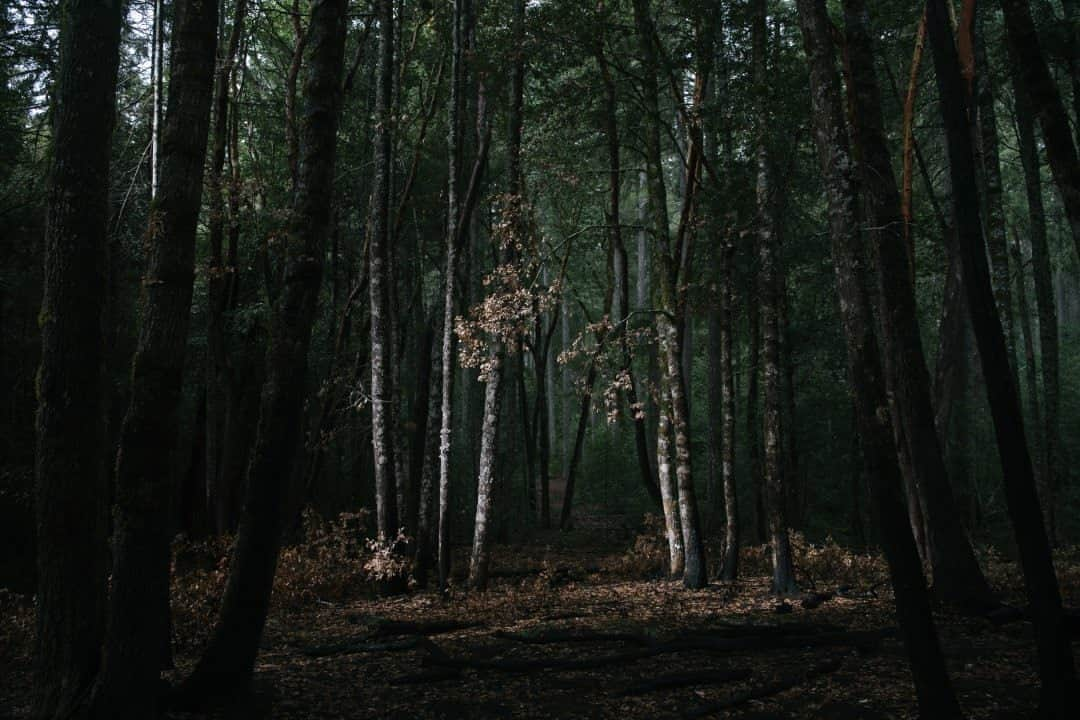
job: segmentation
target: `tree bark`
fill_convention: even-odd
[[[1032,104],[1022,76],[1018,71],[1018,63],[1011,62],[1018,146],[1023,169],[1028,212],[1028,229],[1039,329],[1041,372],[1043,382],[1042,423],[1033,435],[1041,435],[1043,441],[1040,478],[1040,501],[1051,544],[1056,541],[1056,523],[1054,515],[1054,489],[1057,483],[1060,436],[1059,417],[1060,387],[1060,349],[1059,330],[1047,236],[1046,218],[1042,194],[1042,186]]]
[[[347,23],[346,0],[318,0],[312,4],[307,45],[307,67],[303,91],[304,119],[300,129],[300,161],[286,247],[284,282],[271,315],[270,335],[256,437],[248,468],[246,495],[220,613],[210,640],[192,675],[182,684],[177,693],[179,704],[200,706],[243,690],[249,684],[269,604],[281,537],[283,507],[299,448],[309,348],[320,287],[323,247],[330,230],[337,131],[341,102],[345,35]]]
[[[107,293],[103,280],[106,268],[110,146],[112,139],[121,25],[125,4],[119,0],[66,0],[61,9],[60,50],[53,115],[53,148],[47,184],[44,283],[40,316],[41,346],[36,419],[35,501],[37,540],[36,638],[31,716],[43,718],[66,716],[85,695],[99,667],[106,598],[106,516],[105,435],[106,394],[103,379],[103,313]]]
[[[377,0],[376,9],[379,36],[375,115],[376,119],[374,146],[374,177],[370,223],[371,233],[369,256],[370,262],[371,376],[372,438],[375,468],[377,530],[380,541],[394,541],[399,526],[394,461],[396,450],[392,406],[398,400],[393,394],[391,347],[393,342],[390,313],[391,291],[390,283],[392,256],[389,245],[392,144],[392,90],[394,70],[394,0]]]
[[[863,283],[862,250],[859,236],[856,187],[836,71],[829,19],[824,0],[798,0],[797,4],[803,38],[809,63],[814,133],[827,198],[833,261],[858,425],[867,477],[872,484],[872,493],[882,541],[896,597],[897,614],[918,697],[920,715],[930,718],[961,718],[961,711],[949,681],[931,612],[918,555],[904,512],[897,456],[889,418],[869,296]]]
[[[1042,130],[1048,161],[1066,213],[1076,251],[1080,256],[1080,162],[1070,128],[1069,121],[1059,90],[1050,74],[1031,13],[1028,0],[1001,0],[1008,44],[1012,52],[1012,61],[1027,93]]]
[[[910,261],[904,245],[900,193],[891,164],[881,108],[880,92],[874,72],[874,56],[868,15],[864,0],[844,0],[847,48],[850,60],[855,104],[855,141],[860,148],[864,170],[862,181],[870,213],[871,237],[875,245],[885,351],[889,359],[884,365],[894,397],[892,421],[902,428],[912,472],[909,484],[917,488],[920,496],[908,505],[921,505],[935,593],[942,600],[977,613],[993,606],[992,593],[960,524],[955,522],[957,511],[934,421],[934,410],[930,392],[930,378],[923,352]]]
[[[756,195],[758,218],[757,232],[760,269],[757,300],[761,308],[764,389],[763,430],[765,463],[764,498],[773,570],[772,591],[780,595],[791,595],[798,591],[791,555],[785,509],[783,439],[781,435],[782,387],[780,360],[779,300],[778,293],[780,283],[777,232],[777,189],[767,129],[770,125],[766,88],[766,4],[764,0],[755,0],[752,9],[751,29],[752,43],[752,75],[758,102],[756,136]]]
[[[975,162],[967,120],[967,103],[943,0],[927,0],[928,28],[934,55],[941,110],[945,126],[957,229],[956,250],[961,262],[965,292],[984,377],[1004,475],[1006,499],[1016,538],[1028,595],[1032,605],[1039,656],[1041,685],[1040,704],[1044,716],[1065,719],[1076,702],[1075,671],[1067,633],[1063,632],[1061,599],[1033,478],[1033,469],[1025,439],[1020,402],[1008,361],[1002,328],[996,311],[984,249],[977,191],[975,187]],[[1024,75],[1030,88],[1039,81],[1030,69]],[[1011,37],[1014,23],[1023,20],[1006,15]],[[1005,8],[1014,3],[1004,0]]]
[[[736,416],[735,398],[736,392],[733,365],[733,299],[732,295],[734,262],[734,246],[729,242],[725,242],[721,250],[720,336],[721,412],[721,473],[723,486],[725,523],[724,548],[721,569],[721,580],[734,580],[738,577],[740,524],[735,468]]]
[[[217,3],[211,0],[180,0],[175,4],[170,79],[170,99],[162,133],[162,164],[159,191],[152,207],[148,231],[148,253],[140,300],[141,329],[131,368],[130,403],[123,422],[116,468],[116,505],[114,514],[113,561],[108,623],[101,669],[90,704],[97,717],[155,717],[163,638],[169,637],[170,539],[175,441],[193,294],[196,233],[203,188],[203,171],[208,139],[217,35]]]
[[[207,272],[208,298],[207,303],[206,452],[206,495],[208,516],[216,533],[221,534],[234,530],[237,478],[232,476],[233,467],[225,462],[225,456],[234,450],[226,446],[233,437],[229,430],[229,418],[238,411],[238,390],[226,347],[225,324],[229,282],[223,249],[226,214],[222,192],[222,178],[225,162],[230,116],[230,91],[235,64],[246,16],[247,0],[237,0],[229,38],[218,61],[213,101],[214,122],[213,139],[208,177],[209,203],[208,234],[210,257]]]

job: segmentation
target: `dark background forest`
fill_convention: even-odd
[[[777,717],[1010,717],[1038,706],[1041,718],[1072,718],[1080,706],[1071,649],[1080,632],[1080,438],[1080,3],[1075,0],[734,0],[100,0],[0,0],[0,672],[14,717],[152,717],[161,712],[294,717],[625,716],[618,700],[544,705],[567,687],[505,688],[472,674],[584,672],[583,688],[627,680],[626,694],[673,692],[646,714],[718,714],[791,692]],[[475,646],[478,626],[526,646],[630,644],[623,654],[519,657]],[[365,696],[349,698],[311,658],[385,657],[392,669],[367,670]],[[694,670],[693,653],[751,655],[741,666]],[[853,696],[892,674],[904,678],[894,697],[861,702]],[[469,711],[447,686],[464,681],[496,699]],[[845,684],[846,651],[883,660]],[[672,654],[681,660],[634,675],[623,665]],[[423,699],[395,696],[386,682],[423,687]],[[766,653],[787,648],[813,653],[778,665]],[[956,656],[994,655],[993,672]],[[527,712],[498,698],[529,697]]]

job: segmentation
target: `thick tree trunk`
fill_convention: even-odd
[[[1046,717],[1065,719],[1076,705],[1075,669],[1069,640],[1062,628],[1062,604],[1033,477],[1033,469],[1025,439],[1020,401],[1009,365],[1003,331],[996,311],[983,244],[978,198],[975,188],[975,163],[967,120],[967,110],[957,58],[943,0],[927,0],[928,28],[934,53],[942,115],[945,125],[953,189],[953,205],[957,221],[957,254],[962,264],[965,292],[984,377],[1004,475],[1006,501],[1012,519],[1029,598],[1032,606],[1040,661],[1041,711]],[[1040,80],[1030,69],[1024,74],[1029,88]],[[1023,20],[1006,14],[1010,35],[1014,24]],[[1005,8],[1016,3],[1005,0]]]
[[[118,0],[67,0],[61,7],[60,51],[53,115],[53,148],[47,185],[44,284],[40,317],[41,357],[37,390],[35,493],[37,553],[36,636],[32,717],[66,716],[85,695],[98,669],[104,626],[106,591],[106,506],[105,391],[102,375],[105,287],[110,151],[113,127],[121,25],[125,3]]]
[[[284,283],[271,316],[270,339],[255,442],[248,468],[246,496],[219,616],[208,646],[193,673],[178,691],[181,704],[199,705],[244,689],[249,683],[267,613],[280,544],[284,501],[299,448],[309,348],[320,286],[322,249],[330,230],[337,129],[340,106],[346,24],[346,0],[317,0],[312,6],[308,38],[307,70],[303,89],[304,119],[300,129],[301,160],[286,248]]]
[[[1060,360],[1059,330],[1047,236],[1047,229],[1035,128],[1035,120],[1030,98],[1022,76],[1018,71],[1018,62],[1010,63],[1015,103],[1016,126],[1020,157],[1023,168],[1028,212],[1028,228],[1039,330],[1041,372],[1043,383],[1043,422],[1032,435],[1042,435],[1043,453],[1041,458],[1040,487],[1040,501],[1051,543],[1056,541],[1056,524],[1054,514],[1054,489],[1057,483],[1060,434],[1059,422]]]
[[[872,493],[882,541],[896,595],[897,614],[918,697],[920,714],[928,718],[961,718],[961,711],[949,681],[933,620],[919,560],[903,508],[900,476],[892,431],[890,427],[870,301],[862,277],[864,271],[857,219],[858,199],[837,77],[829,17],[823,0],[798,0],[797,5],[809,65],[815,139],[827,198],[833,260],[851,378],[855,394],[855,408],[867,477],[872,484]]]
[[[960,524],[955,522],[956,508],[935,426],[929,374],[923,352],[909,256],[904,245],[900,195],[891,164],[874,65],[874,55],[868,14],[863,0],[844,0],[846,28],[855,104],[855,141],[860,148],[865,170],[863,179],[876,255],[885,352],[890,360],[884,364],[895,400],[893,422],[902,428],[912,472],[909,484],[918,488],[919,495],[908,507],[921,506],[935,593],[943,600],[977,613],[993,605],[992,593]]]
[[[1032,16],[1028,0],[1001,0],[1008,43],[1012,53],[1012,63],[1030,99],[1032,109],[1041,126],[1049,165],[1058,188],[1069,224],[1076,251],[1080,255],[1080,165],[1067,114],[1059,91],[1049,71]]]
[[[217,33],[217,2],[184,0],[175,3],[169,103],[162,135],[163,153],[159,191],[152,208],[148,232],[148,253],[140,300],[141,331],[132,364],[130,404],[125,415],[116,467],[116,508],[114,513],[113,562],[108,624],[101,671],[92,698],[93,712],[100,717],[155,717],[163,636],[169,635],[170,539],[175,441],[193,291],[196,232],[203,186],[203,170],[208,138]]]

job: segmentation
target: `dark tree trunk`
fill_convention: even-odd
[[[1040,661],[1041,711],[1046,717],[1065,719],[1076,705],[1075,670],[1067,632],[1063,632],[1061,599],[1036,491],[1032,465],[1025,439],[1020,401],[1009,365],[1003,332],[994,301],[983,243],[978,196],[975,187],[975,160],[967,124],[967,105],[954,44],[943,0],[927,0],[928,28],[933,48],[942,115],[945,125],[957,228],[956,251],[961,263],[966,296],[979,354],[1004,475],[1006,501],[1013,524],[1029,599],[1032,606]],[[1030,69],[1024,74],[1029,88],[1036,84],[1039,79]],[[1007,16],[1010,35],[1014,32],[1013,24],[1024,20]],[[1006,8],[1016,3],[1005,0]]]
[[[1032,16],[1028,0],[1001,0],[1008,43],[1012,53],[1012,63],[1027,92],[1032,108],[1041,126],[1049,165],[1058,188],[1070,227],[1076,251],[1080,255],[1080,165],[1067,114],[1059,91],[1048,69]]]
[[[1036,461],[1034,472],[1044,515],[1048,528],[1052,528],[1051,518],[1047,516],[1047,503],[1042,499],[1046,497],[1045,486],[1042,475],[1042,438],[1039,429],[1043,427],[1039,404],[1036,356],[1026,282],[1025,263],[1019,235],[1015,233],[1011,247],[1013,264],[1017,268],[1015,293],[1024,351],[1024,377],[1028,390],[1026,399],[1031,427],[1037,429],[1031,436],[1031,443]]]
[[[1008,244],[999,152],[994,83],[988,58],[984,30],[986,12],[978,13],[975,41],[976,87],[975,93],[977,154],[980,164],[984,205],[986,218],[986,243],[989,255],[994,294],[999,315],[1001,317],[1010,364],[1014,371],[1017,367],[1013,323]]]
[[[1043,447],[1040,476],[1040,500],[1051,544],[1056,540],[1056,524],[1054,514],[1054,489],[1057,483],[1060,434],[1059,421],[1060,359],[1058,318],[1054,298],[1054,292],[1035,128],[1035,120],[1030,98],[1016,62],[1011,63],[1017,133],[1020,157],[1023,167],[1028,213],[1028,237],[1031,248],[1031,258],[1039,325],[1041,371],[1043,382],[1043,422],[1032,435],[1042,435]]]
[[[779,315],[780,262],[779,257],[777,188],[767,129],[770,125],[766,88],[766,4],[764,0],[754,0],[751,24],[752,46],[752,73],[758,100],[756,138],[757,205],[759,226],[757,230],[760,271],[757,300],[761,308],[764,390],[763,432],[765,456],[764,500],[773,568],[772,591],[781,595],[789,595],[798,591],[792,560],[785,513],[784,473],[785,466],[783,439],[781,434],[782,392]]]
[[[421,466],[419,485],[419,502],[417,523],[416,554],[414,565],[414,575],[420,588],[425,586],[434,555],[433,550],[437,547],[436,538],[437,513],[436,496],[438,480],[438,451],[443,378],[441,347],[434,344],[434,338],[442,336],[440,317],[431,329],[428,359],[430,366],[429,389],[427,393],[427,418],[425,424],[423,456],[419,459]]]
[[[68,0],[61,6],[60,56],[54,93],[52,157],[47,185],[44,284],[40,317],[41,357],[37,390],[35,496],[37,536],[36,636],[32,717],[66,716],[85,695],[99,667],[106,598],[106,455],[103,417],[107,414],[103,376],[103,333],[110,155],[123,7],[121,0]]]
[[[756,301],[747,303],[746,309],[748,329],[747,338],[747,369],[746,432],[749,460],[749,468],[754,524],[754,539],[758,545],[767,542],[767,528],[764,509],[760,435],[760,420],[758,412],[760,373],[761,325],[760,304]],[[747,297],[757,298],[758,279],[755,275],[751,280]]]
[[[214,531],[220,534],[233,531],[236,513],[236,478],[225,462],[226,455],[236,450],[227,446],[233,438],[229,430],[229,417],[239,411],[236,382],[227,352],[225,332],[225,312],[229,301],[227,289],[230,283],[223,248],[226,215],[222,191],[222,178],[225,162],[230,112],[230,89],[246,15],[246,0],[237,0],[228,41],[218,62],[213,101],[214,120],[213,139],[207,183],[209,194],[208,234],[210,257],[207,272],[208,298],[207,304],[206,451],[206,489],[207,511]]]
[[[149,222],[146,265],[140,301],[141,331],[132,364],[130,402],[123,424],[116,467],[116,508],[114,513],[113,562],[108,626],[101,669],[92,700],[93,712],[100,717],[155,717],[163,637],[169,636],[170,536],[175,441],[193,290],[196,232],[203,187],[203,173],[208,137],[217,33],[217,3],[182,0],[175,3],[170,78],[170,98],[163,128],[160,184]]]
[[[848,363],[855,396],[855,410],[867,476],[870,481],[881,538],[896,595],[897,614],[917,692],[920,714],[928,718],[961,718],[961,711],[949,681],[931,612],[918,554],[905,516],[894,437],[889,421],[869,295],[863,283],[863,266],[852,158],[849,152],[829,20],[824,0],[797,0],[800,22],[810,68],[810,81],[815,139],[827,198],[832,250],[841,315],[845,332]]]
[[[389,247],[392,146],[392,99],[394,67],[394,0],[378,0],[375,11],[379,30],[378,63],[376,85],[374,149],[374,181],[371,205],[371,232],[369,254],[370,261],[371,379],[372,435],[375,470],[377,531],[380,541],[393,541],[398,531],[398,510],[396,501],[395,462],[395,429],[392,425],[392,405],[398,401],[393,394],[391,303],[392,288],[390,283],[392,255]]]
[[[280,544],[284,505],[289,481],[298,456],[309,349],[321,279],[323,247],[330,230],[338,118],[341,103],[347,0],[318,0],[312,4],[307,46],[307,67],[302,99],[305,110],[300,130],[301,157],[286,247],[284,282],[271,315],[269,345],[255,441],[248,467],[246,494],[220,613],[210,640],[191,677],[177,690],[180,705],[200,705],[242,691],[249,683],[267,613]]]
[[[920,496],[912,506],[921,502],[935,592],[942,600],[978,613],[993,605],[992,593],[960,524],[956,523],[956,507],[935,425],[929,374],[923,352],[909,257],[904,245],[900,195],[891,164],[874,65],[874,55],[868,14],[863,0],[845,0],[844,5],[855,109],[855,137],[865,169],[863,180],[876,254],[885,353],[890,357],[884,365],[895,400],[893,421],[903,428],[913,475],[908,483],[918,488]]]

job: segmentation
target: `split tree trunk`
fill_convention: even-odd
[[[851,380],[854,389],[856,415],[867,477],[870,481],[883,548],[885,552],[896,597],[897,614],[917,692],[920,714],[928,718],[961,718],[961,710],[951,686],[935,628],[920,562],[904,511],[900,475],[893,433],[890,425],[870,299],[864,284],[853,159],[848,149],[847,124],[843,113],[830,20],[823,0],[797,0],[801,28],[809,64],[814,134],[827,198],[833,260]]]
[[[1041,686],[1040,703],[1044,716],[1065,719],[1076,705],[1075,669],[1068,634],[1064,631],[1061,598],[1034,482],[1032,465],[1025,439],[1020,401],[1008,361],[1006,344],[994,301],[982,238],[979,200],[975,186],[975,162],[967,120],[967,103],[944,0],[927,0],[928,28],[933,48],[941,111],[945,127],[957,228],[956,251],[962,265],[965,293],[977,345],[1003,469],[1006,499],[1017,542],[1028,596],[1032,606],[1039,657]],[[1030,69],[1024,74],[1029,88],[1040,80]],[[1011,36],[1014,32],[1012,24],[1023,19],[1005,15]],[[1004,0],[1005,8],[1016,3]]]
[[[116,505],[114,514],[113,561],[108,624],[101,671],[92,698],[93,712],[100,717],[155,717],[162,658],[162,638],[169,637],[170,540],[174,455],[194,282],[196,233],[203,188],[203,172],[208,138],[217,36],[217,3],[197,0],[179,0],[174,6],[173,45],[170,72],[170,96],[162,137],[163,152],[159,191],[151,211],[148,232],[148,253],[140,300],[140,335],[132,362],[130,403],[123,421],[116,467]]]
[[[266,618],[281,540],[282,510],[299,449],[297,439],[302,430],[308,353],[320,287],[323,248],[332,220],[333,185],[347,20],[346,0],[317,0],[312,6],[307,45],[307,70],[303,90],[304,120],[300,128],[301,161],[286,246],[284,281],[271,315],[266,370],[255,441],[247,472],[247,489],[221,609],[210,640],[192,675],[181,686],[177,694],[181,705],[202,705],[245,689],[249,682]]]
[[[913,475],[908,482],[920,490],[914,504],[921,502],[935,592],[943,600],[977,613],[993,605],[992,593],[960,524],[955,522],[957,511],[934,421],[934,411],[930,391],[930,378],[923,352],[909,256],[904,246],[900,195],[891,164],[874,65],[874,53],[868,13],[863,0],[844,0],[847,47],[850,59],[855,107],[855,138],[865,166],[863,181],[876,253],[878,289],[880,293],[884,350],[890,357],[884,365],[895,400],[893,422],[902,427]]]

